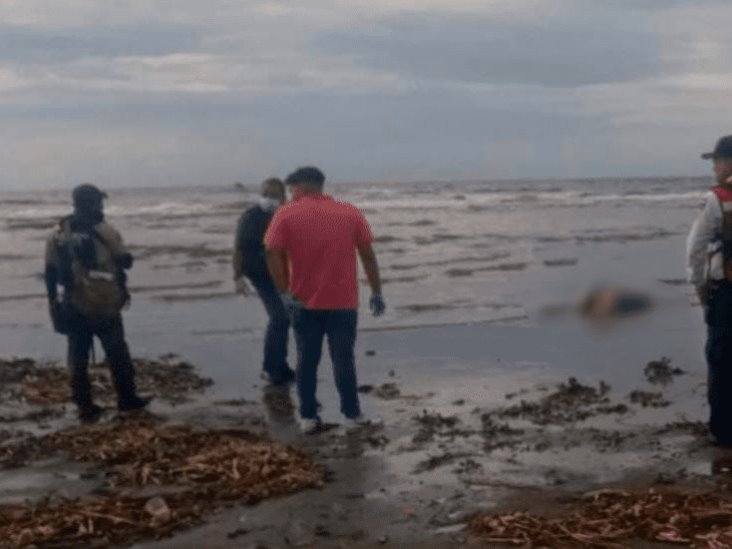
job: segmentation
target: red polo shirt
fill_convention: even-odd
[[[368,223],[360,210],[349,204],[337,201],[324,194],[305,194],[284,205],[277,210],[265,235],[265,244],[267,249],[286,252],[289,260],[290,292],[309,309],[354,309],[358,307],[357,248],[371,244],[372,236]]]

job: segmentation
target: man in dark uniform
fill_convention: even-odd
[[[93,402],[87,368],[94,335],[100,339],[110,368],[118,399],[118,410],[129,411],[145,408],[150,399],[140,398],[136,392],[134,369],[124,334],[121,310],[129,301],[125,270],[130,269],[134,260],[125,247],[119,233],[104,220],[103,201],[107,195],[91,184],[83,184],[74,189],[72,195],[74,210],[70,216],[64,217],[46,242],[45,279],[51,317],[56,331],[68,336],[68,364],[71,376],[72,399],[78,407],[81,421],[96,421],[103,410]],[[58,293],[59,284],[64,289],[60,301]]]
[[[287,364],[289,318],[281,299],[280,295],[271,278],[267,267],[263,242],[265,233],[275,211],[285,201],[285,188],[281,180],[271,177],[262,183],[260,196],[257,204],[249,208],[242,214],[237,227],[233,261],[234,276],[237,292],[249,296],[252,292],[249,283],[254,287],[262,302],[269,318],[265,339],[262,378],[274,385],[281,385],[294,381],[295,373]]]

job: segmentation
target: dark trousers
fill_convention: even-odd
[[[70,321],[70,329],[68,335],[68,364],[71,376],[72,399],[81,408],[88,408],[92,403],[92,396],[88,373],[89,357],[94,335],[99,338],[105,353],[107,361],[111,370],[112,378],[118,397],[118,404],[123,403],[136,395],[136,389],[134,379],[135,373],[128,347],[125,340],[123,324],[121,314],[105,319],[92,319],[76,313]]]
[[[317,404],[316,395],[318,366],[321,358],[323,340],[326,335],[333,367],[335,382],[339,393],[342,413],[349,418],[354,418],[360,415],[360,408],[357,390],[354,350],[357,328],[357,311],[353,309],[331,310],[309,310],[303,307],[297,307],[292,311],[294,332],[296,340],[298,356],[297,363],[297,387],[300,406],[300,417],[309,419],[317,417]]]
[[[249,278],[256,290],[264,306],[268,316],[268,323],[265,337],[263,363],[263,370],[269,374],[274,382],[288,379],[290,373],[287,361],[288,349],[288,332],[290,323],[288,314],[283,304],[278,291],[270,277],[265,275]]]
[[[732,284],[724,280],[713,293],[705,309],[705,320],[707,324],[708,335],[706,346],[706,356],[708,367],[708,400],[710,407],[709,429],[719,442],[728,445],[732,445]]]

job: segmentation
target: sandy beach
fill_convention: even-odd
[[[328,358],[321,363],[318,394],[329,429],[313,438],[300,436],[293,418],[294,392],[268,390],[258,379],[265,314],[256,299],[233,296],[228,252],[237,214],[251,196],[223,190],[205,203],[190,189],[166,198],[166,210],[148,211],[132,196],[112,197],[109,218],[123,231],[139,260],[131,280],[134,304],[125,315],[133,356],[151,360],[171,352],[192,366],[194,374],[213,383],[183,387],[180,400],[167,398],[163,381],[151,379],[149,388],[161,391],[151,408],[155,425],[186,425],[196,429],[239,429],[301,451],[325,471],[322,484],[248,505],[235,501],[215,505],[194,524],[161,539],[137,540],[137,547],[416,547],[493,546],[465,529],[477,512],[528,511],[552,515],[570,514],[583,495],[600,489],[698,491],[726,496],[731,455],[708,444],[704,424],[707,415],[702,313],[683,281],[683,240],[703,187],[699,181],[643,182],[648,194],[637,194],[638,182],[546,183],[529,191],[512,184],[460,188],[445,183],[420,196],[419,189],[371,186],[338,192],[365,209],[375,232],[389,310],[383,321],[362,314],[356,353],[364,410],[385,419],[384,427],[349,434],[342,428]],[[5,282],[0,296],[3,356],[59,363],[64,357],[64,341],[49,330],[38,271],[42,239],[53,215],[63,211],[61,195],[5,197],[8,214],[0,242]],[[109,486],[108,470],[93,463],[78,463],[62,452],[16,460],[0,473],[0,504],[86,496]],[[25,397],[0,402],[0,448],[77,427],[72,405],[37,406]],[[598,286],[630,288],[650,297],[651,308],[628,318],[586,319],[571,306],[584,291]],[[654,200],[653,185],[666,190],[664,200]],[[107,413],[101,425],[115,426],[114,412]],[[647,548],[649,540],[631,539],[627,543]],[[520,207],[529,195],[536,197],[528,208]]]

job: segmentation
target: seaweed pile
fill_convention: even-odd
[[[546,517],[526,512],[492,513],[475,516],[468,525],[468,531],[486,543],[544,547],[588,547],[609,548],[624,547],[630,541],[660,542],[682,544],[691,547],[730,547],[732,543],[732,500],[718,495],[677,492],[660,492],[652,490],[642,493],[614,490],[605,490],[589,494],[568,516]]]
[[[259,438],[245,431],[235,430],[196,430],[188,426],[156,424],[149,421],[125,421],[114,424],[86,426],[0,446],[2,463],[6,465],[29,459],[35,459],[63,452],[73,461],[95,464],[105,472],[109,485],[104,496],[90,496],[77,499],[24,504],[0,505],[0,547],[21,547],[29,544],[40,547],[50,547],[130,542],[165,536],[176,530],[196,524],[217,508],[235,502],[251,504],[264,499],[318,486],[323,482],[324,470],[298,450]]]

